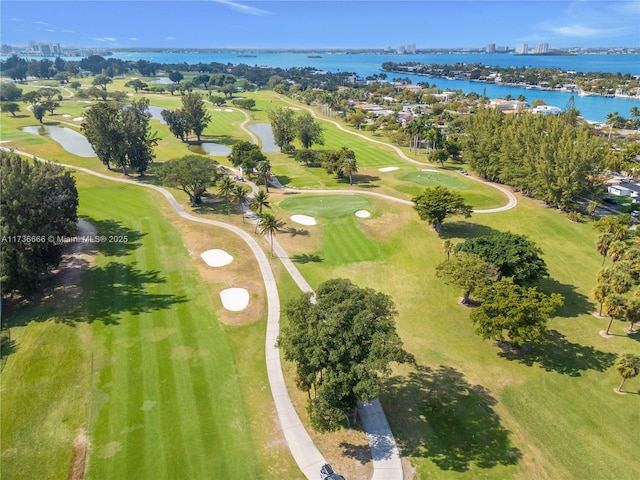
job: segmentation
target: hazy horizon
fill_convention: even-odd
[[[0,39],[3,44],[27,45],[29,41],[51,42],[63,45],[99,48],[280,49],[322,49],[331,50],[396,48],[401,45],[414,44],[417,49],[447,49],[480,48],[488,44],[513,48],[518,43],[526,43],[531,47],[538,43],[548,43],[550,49],[575,47],[590,48],[640,47],[640,1],[563,0],[532,1],[462,0],[445,1],[427,0],[400,1],[380,0],[323,1],[139,0],[3,0],[0,4]]]

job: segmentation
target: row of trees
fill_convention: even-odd
[[[101,161],[110,169],[114,166],[122,169],[126,176],[128,169],[136,170],[142,176],[155,156],[153,148],[158,142],[157,133],[152,130],[149,123],[151,118],[148,99],[144,99],[134,100],[127,106],[106,102],[100,102],[87,111],[81,128],[84,134]]]
[[[632,232],[629,228],[631,224],[630,216],[626,214],[617,216],[604,216],[593,224],[600,232],[596,242],[596,249],[603,257],[602,266],[596,277],[596,285],[592,292],[594,298],[600,305],[600,315],[605,311],[609,317],[609,322],[604,332],[604,336],[609,336],[611,327],[615,318],[623,319],[629,322],[627,332],[631,334],[635,333],[634,324],[640,321],[640,260],[640,248],[633,240]],[[605,265],[607,258],[611,261],[611,265]],[[627,294],[633,290],[632,295]]]
[[[63,242],[59,241],[60,237],[73,236],[77,230],[77,218],[78,196],[74,177],[60,167],[50,163],[31,162],[23,159],[16,154],[0,151],[0,208],[2,212],[0,219],[0,280],[4,294],[15,293],[26,295],[33,293],[40,285],[50,271],[58,266],[62,255]]]
[[[516,115],[505,115],[497,109],[481,109],[465,123],[465,136],[463,142],[464,157],[475,172],[487,180],[508,184],[527,195],[544,200],[548,205],[574,211],[579,200],[594,193],[603,184],[597,174],[601,169],[606,152],[601,139],[590,135],[587,126],[575,126],[575,116],[570,111],[558,116],[547,116],[524,113]]]
[[[321,124],[314,119],[310,113],[306,111],[300,114],[296,114],[293,110],[285,108],[277,108],[269,112],[269,116],[274,138],[274,143],[281,148],[284,153],[288,153],[291,149],[291,144],[297,138],[304,149],[309,149],[315,144],[323,145],[324,141]]]

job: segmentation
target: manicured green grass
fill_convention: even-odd
[[[440,238],[407,206],[391,205],[375,200],[373,209],[379,215],[362,223],[363,229],[382,256],[375,262],[348,262],[309,261],[300,266],[306,277],[312,279],[315,285],[330,278],[345,277],[390,295],[398,308],[397,328],[408,350],[416,356],[418,367],[398,367],[386,384],[381,399],[399,445],[416,469],[416,478],[455,478],[462,475],[473,478],[636,478],[640,473],[637,463],[630,460],[628,446],[633,444],[640,418],[635,394],[619,396],[612,392],[619,379],[612,365],[617,352],[640,352],[640,343],[622,333],[622,323],[614,323],[616,337],[606,340],[597,335],[607,321],[590,315],[594,308],[589,296],[600,261],[593,246],[596,234],[590,224],[572,223],[563,214],[522,198],[517,208],[500,214],[478,215],[466,221],[455,217],[445,222],[448,231]],[[455,242],[495,230],[526,234],[542,248],[552,278],[540,282],[543,289],[562,293],[567,301],[557,317],[550,321],[549,341],[521,355],[506,355],[490,342],[478,338],[469,319],[469,311],[455,302],[462,293],[444,284],[434,276],[435,266],[446,258],[441,246],[446,238]],[[321,236],[339,226],[341,219],[326,217],[310,235]],[[323,243],[323,258],[337,256],[346,243]],[[296,250],[296,239],[283,238],[291,255],[304,255],[305,250]],[[640,391],[637,379],[627,386],[630,392]]]

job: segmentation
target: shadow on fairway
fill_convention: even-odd
[[[521,459],[521,452],[511,442],[508,431],[501,424],[500,419],[494,409],[497,401],[484,386],[470,384],[458,370],[442,365],[435,368],[420,366],[406,376],[391,378],[385,385],[385,392],[381,399],[384,405],[386,399],[394,404],[393,416],[399,425],[393,428],[403,456],[428,458],[442,470],[461,472],[481,468],[491,468],[497,465],[514,465]]]
[[[75,321],[100,321],[106,324],[118,324],[123,313],[135,315],[169,308],[175,304],[187,301],[185,296],[172,294],[156,293],[152,290],[158,290],[157,286],[166,283],[166,279],[160,276],[159,271],[142,271],[134,265],[111,262],[101,267],[92,267],[86,272],[84,281],[86,305],[81,314],[83,318],[76,318]]]
[[[291,260],[296,263],[304,264],[309,263],[322,263],[324,260],[324,258],[318,255],[314,254],[298,254],[291,257]]]
[[[563,295],[564,299],[564,304],[557,312],[557,316],[568,317],[576,317],[583,314],[589,314],[595,309],[587,296],[576,291],[576,286],[568,284],[563,284],[552,278],[543,278],[538,281],[538,285],[541,291],[547,294],[556,293]]]
[[[85,220],[95,227],[97,236],[102,237],[102,241],[95,244],[100,253],[106,256],[122,257],[128,255],[141,246],[141,240],[145,234],[137,230],[132,229],[125,226],[120,222],[112,220],[97,220],[84,215],[81,219]]]
[[[492,234],[490,233],[498,232],[490,227],[461,220],[457,221],[449,221],[445,220],[443,223],[444,231],[440,234],[440,238],[444,240],[447,239],[467,239]]]
[[[292,237],[301,236],[305,236],[305,237],[310,235],[309,231],[306,229],[299,229],[295,227],[288,227],[284,229],[283,228],[283,232],[290,234]]]
[[[538,365],[546,370],[575,377],[581,376],[581,372],[591,370],[602,372],[610,368],[616,358],[615,354],[598,350],[591,346],[586,346],[569,342],[564,335],[555,330],[550,330],[542,342],[529,346],[526,352],[517,352],[501,351],[498,355],[509,360],[518,362],[528,366]]]

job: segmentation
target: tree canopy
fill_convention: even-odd
[[[259,146],[247,141],[239,141],[233,145],[231,153],[228,158],[233,166],[240,167],[249,175],[254,171],[260,163],[267,160],[266,156],[262,152]]]
[[[482,338],[498,341],[506,341],[514,348],[518,348],[527,343],[541,340],[546,332],[546,324],[550,316],[562,305],[564,300],[561,294],[554,293],[549,296],[541,292],[535,287],[522,287],[514,283],[509,278],[483,285],[476,293],[481,301],[481,305],[471,312],[471,319],[476,326],[476,331]]]
[[[57,240],[62,236],[73,236],[76,232],[78,197],[75,181],[69,172],[54,164],[27,161],[12,153],[0,152],[0,189],[2,193],[0,200],[0,237],[2,241],[0,251],[0,278],[4,293],[17,292],[24,295],[32,293],[38,287],[49,271],[56,267],[60,261],[63,243]]]
[[[444,219],[451,215],[461,215],[467,218],[471,216],[472,211],[472,207],[466,204],[462,196],[458,193],[441,186],[437,186],[432,188],[426,187],[423,192],[412,199],[414,203],[414,208],[418,213],[421,219],[430,222],[435,230],[439,233],[443,230],[442,223]]]
[[[270,120],[274,138],[274,143],[281,148],[290,144],[296,138],[295,125],[295,114],[293,110],[279,107],[274,110],[270,111],[268,115]]]
[[[194,206],[201,204],[201,198],[208,187],[213,187],[222,176],[216,161],[209,158],[193,154],[165,162],[162,166],[159,172],[159,176],[162,182],[167,186],[180,188],[189,195],[191,205]]]
[[[514,282],[520,285],[531,284],[541,277],[548,275],[547,267],[541,256],[541,250],[530,240],[525,236],[507,232],[494,232],[487,235],[468,239],[456,246],[454,251],[472,253],[478,255],[496,267],[499,281],[503,276],[513,278]]]
[[[307,406],[312,426],[319,431],[337,430],[343,423],[346,412],[356,407],[357,400],[369,401],[377,397],[380,391],[380,376],[390,373],[390,363],[411,361],[411,356],[403,350],[402,342],[395,329],[395,317],[397,313],[391,297],[368,288],[360,288],[347,279],[333,279],[319,285],[314,302],[308,293],[286,304],[284,311],[289,323],[282,331],[277,344],[283,351],[284,358],[296,364],[296,386],[310,394]]]
[[[470,299],[470,294],[478,287],[491,282],[496,271],[494,266],[485,259],[475,253],[469,252],[460,252],[455,255],[436,267],[436,275],[443,280],[446,284],[450,284],[463,289],[463,304],[468,304]]]
[[[314,144],[324,144],[324,139],[322,131],[322,127],[319,122],[315,120],[309,112],[303,112],[296,118],[295,127],[296,136],[300,142],[304,149],[309,149]]]

